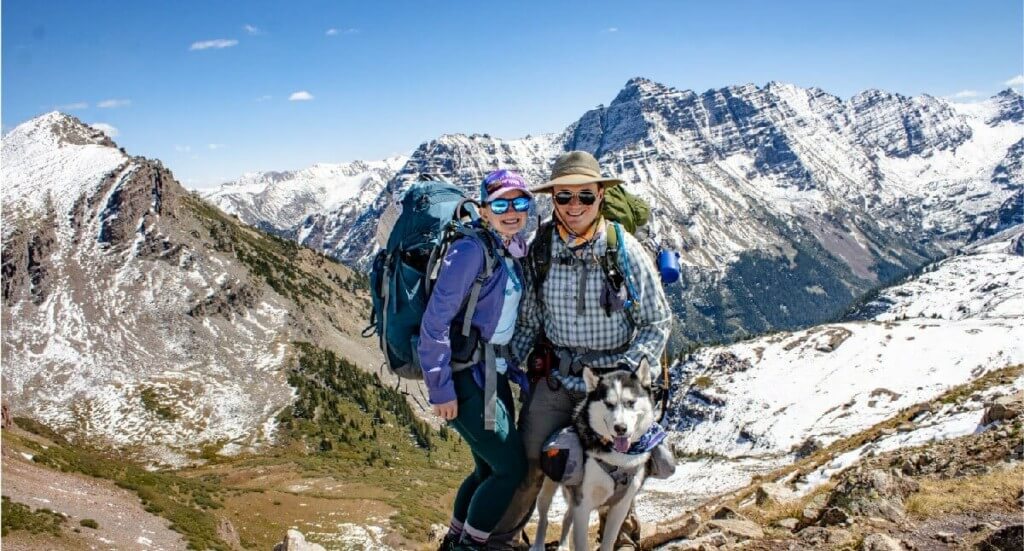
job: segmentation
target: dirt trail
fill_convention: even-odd
[[[21,531],[14,531],[2,541],[5,551],[49,549],[108,549],[179,550],[187,548],[182,536],[168,528],[168,521],[145,511],[136,495],[109,482],[73,473],[64,473],[40,466],[31,461],[30,451],[17,448],[6,440],[2,447],[2,495],[35,509],[44,507],[69,516],[61,537],[31,535]],[[98,522],[98,529],[82,528],[78,522],[88,518]],[[19,431],[20,436],[31,437]],[[81,533],[72,532],[77,527]]]

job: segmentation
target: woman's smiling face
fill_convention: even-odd
[[[510,204],[508,210],[501,214],[497,214],[492,211],[490,207],[490,203],[486,203],[481,211],[481,215],[487,222],[492,227],[505,237],[510,238],[525,228],[527,220],[528,212],[517,212]],[[502,196],[500,198],[510,202],[517,198],[528,196],[519,190]]]

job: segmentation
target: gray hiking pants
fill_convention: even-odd
[[[533,513],[537,497],[543,483],[544,475],[539,466],[539,460],[543,445],[552,433],[571,424],[575,407],[584,396],[578,393],[572,393],[556,383],[543,379],[536,384],[529,401],[521,410],[519,420],[519,431],[523,441],[527,462],[527,472],[512,498],[505,513],[492,532],[487,548],[494,550],[514,549],[520,539],[520,535]],[[632,507],[622,527],[631,539],[639,540],[639,525]],[[620,532],[619,540],[627,535]]]

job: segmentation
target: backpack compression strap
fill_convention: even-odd
[[[476,309],[482,287],[492,276],[497,261],[495,257],[499,254],[487,230],[471,228],[463,226],[457,230],[462,235],[477,240],[483,248],[484,254],[484,268],[476,277],[471,289],[465,311],[461,334],[466,337],[470,336],[472,319]]]

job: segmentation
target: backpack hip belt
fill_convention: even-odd
[[[561,347],[556,345],[554,349],[555,354],[558,359],[558,371],[561,376],[580,376],[584,367],[605,355],[616,354],[622,354],[629,350],[633,339],[632,336],[625,343],[616,348],[605,350],[593,350],[581,347]]]

